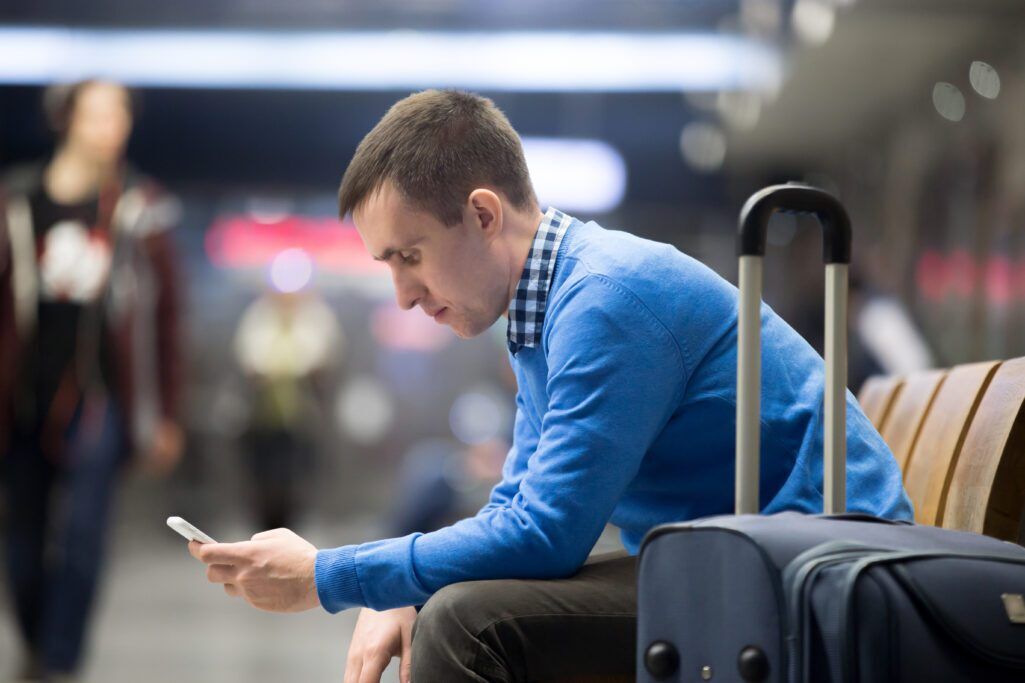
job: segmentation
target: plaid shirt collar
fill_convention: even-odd
[[[541,221],[525,263],[524,269],[509,309],[509,319],[507,342],[509,349],[514,355],[523,347],[535,347],[540,341],[548,293],[560,244],[572,218],[550,206]]]

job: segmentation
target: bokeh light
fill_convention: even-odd
[[[953,122],[958,122],[963,119],[966,107],[963,94],[955,85],[945,82],[940,82],[935,84],[932,95],[933,103],[938,113],[946,119]]]
[[[828,41],[834,30],[836,18],[836,10],[833,4],[825,0],[797,0],[792,12],[792,25],[795,33],[803,42],[814,45],[821,45]]]
[[[627,168],[623,157],[614,147],[601,140],[540,138],[524,137],[522,143],[530,175],[542,206],[551,205],[567,211],[606,212],[616,208],[625,196],[627,181]]]
[[[723,165],[726,152],[726,140],[720,128],[710,123],[694,122],[686,125],[681,132],[680,143],[681,154],[686,162],[696,170],[703,172],[711,172],[719,170]]]
[[[733,128],[741,130],[753,130],[757,125],[761,115],[762,104],[761,97],[756,93],[745,91],[727,91],[719,94],[717,101],[717,109],[724,123]]]
[[[283,293],[291,293],[299,291],[308,285],[312,277],[313,269],[312,261],[309,255],[305,250],[294,248],[283,251],[274,258],[270,268],[270,281],[274,288]]]
[[[467,392],[456,398],[450,411],[450,426],[454,435],[459,441],[470,445],[482,443],[496,438],[508,429],[512,412],[500,392],[489,387],[484,387]]]
[[[354,441],[364,445],[372,445],[378,443],[388,432],[394,420],[395,410],[394,403],[387,389],[376,377],[369,375],[361,375],[353,378],[341,387],[335,405],[335,416],[340,431]]]
[[[969,76],[970,82],[974,90],[980,95],[989,99],[995,99],[999,95],[1001,86],[1000,78],[994,67],[982,61],[973,61],[970,67]]]

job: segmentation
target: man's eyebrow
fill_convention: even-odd
[[[381,255],[374,255],[372,259],[379,261],[387,261],[396,253],[411,248],[426,239],[422,236],[408,243],[407,245],[400,247],[389,247],[384,250]]]

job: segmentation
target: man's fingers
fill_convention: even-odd
[[[193,554],[198,559],[208,564],[243,565],[247,563],[252,552],[252,542],[238,542],[236,543],[212,543],[198,544],[199,546]]]
[[[358,683],[362,666],[362,658],[351,658],[347,660],[345,670],[344,679],[343,683]]]
[[[400,667],[399,671],[400,683],[410,683],[410,677],[412,656],[411,639],[411,629],[402,627],[401,640],[402,646],[400,660]]]
[[[231,565],[216,564],[212,564],[208,566],[206,573],[208,580],[213,583],[221,583],[225,584],[233,582],[237,574],[235,567]]]
[[[411,661],[411,656],[409,650],[404,650],[400,660],[400,666],[399,673],[400,683],[410,683]]]
[[[224,583],[224,589],[226,594],[232,597],[237,597],[241,594],[238,588],[234,584],[228,583]]]
[[[380,679],[391,660],[390,656],[377,654],[379,655],[369,655],[364,658],[362,667],[358,683],[380,683]]]

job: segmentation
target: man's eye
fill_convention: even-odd
[[[400,253],[400,257],[403,263],[408,264],[412,264],[417,260],[415,254],[411,253],[406,254]]]

